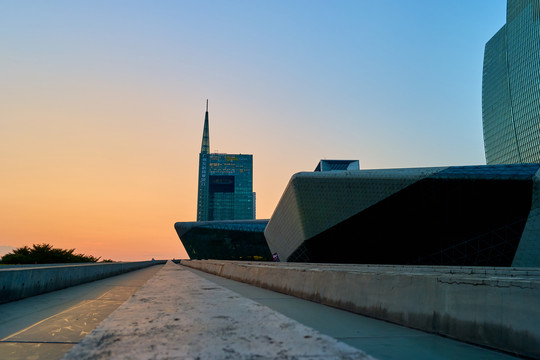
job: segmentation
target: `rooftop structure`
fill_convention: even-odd
[[[331,171],[352,170],[359,170],[360,168],[358,160],[327,160],[325,159],[320,161],[314,171]]]

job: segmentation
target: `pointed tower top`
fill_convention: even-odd
[[[208,100],[207,98],[206,104],[206,108],[204,124],[202,142],[201,149],[201,153],[209,154],[209,126],[208,121],[209,123],[208,108]]]

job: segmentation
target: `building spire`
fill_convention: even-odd
[[[206,105],[206,109],[205,116],[203,133],[201,149],[201,153],[205,153],[208,154],[209,152],[209,126],[208,121],[209,123],[208,106],[208,100],[207,98]]]

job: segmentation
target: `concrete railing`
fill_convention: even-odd
[[[4,268],[0,266],[0,304],[76,285],[120,274],[158,264],[164,264],[166,260],[160,261],[127,262],[63,264],[45,265],[28,267],[24,266],[19,267],[13,266]]]
[[[540,268],[496,268],[474,267],[416,266],[352,265],[284,263],[261,263],[203,260],[182,260],[181,264],[228,278],[376,318],[418,329],[532,358],[540,358]]]

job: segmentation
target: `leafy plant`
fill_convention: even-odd
[[[1,264],[40,264],[63,263],[97,262],[100,258],[89,255],[79,254],[74,253],[75,249],[65,249],[53,248],[53,246],[49,244],[44,243],[42,244],[33,244],[31,248],[27,246],[15,249],[11,252],[4,255],[1,259]]]

